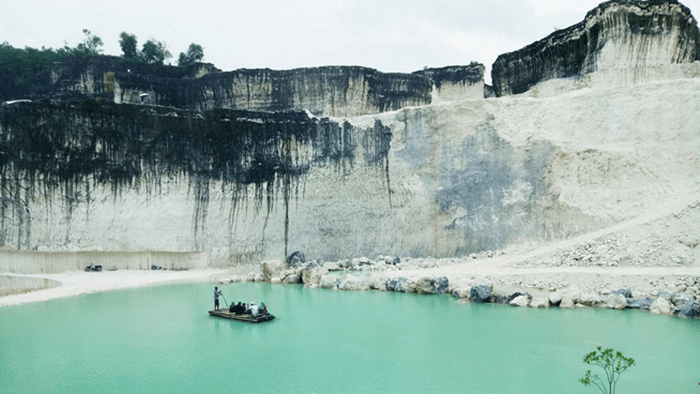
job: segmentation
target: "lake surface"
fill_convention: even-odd
[[[587,368],[582,362],[583,355],[599,345],[617,349],[636,360],[638,364],[623,375],[617,387],[620,393],[700,393],[700,322],[633,311],[533,309],[496,305],[458,304],[453,297],[371,292],[348,292],[264,284],[246,283],[221,286],[228,301],[265,301],[278,319],[257,325],[209,317],[206,310],[213,308],[212,284],[164,285],[105,293],[27,305],[0,308],[0,393],[409,393],[598,393],[597,388],[586,388],[577,382]]]

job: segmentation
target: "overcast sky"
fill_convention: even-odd
[[[83,40],[82,29],[86,28],[103,39],[105,54],[120,55],[119,34],[123,31],[137,35],[140,47],[149,37],[164,41],[173,56],[171,62],[175,65],[177,57],[192,42],[204,46],[205,60],[224,70],[240,68],[262,68],[283,69],[329,65],[361,65],[387,72],[410,72],[424,68],[464,64],[474,61],[486,64],[488,81],[490,67],[498,55],[518,49],[549,34],[556,28],[563,28],[581,21],[587,12],[598,4],[597,0],[273,0],[199,0],[123,0],[117,1],[81,0],[4,0],[0,17],[0,42],[5,41],[16,47],[62,47],[65,41],[72,47]],[[700,0],[681,1],[696,15],[700,14]]]

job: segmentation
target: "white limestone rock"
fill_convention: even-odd
[[[370,289],[382,291],[387,291],[387,289],[386,284],[388,279],[386,277],[380,276],[372,276],[369,280],[369,285]]]
[[[370,287],[365,278],[363,277],[352,275],[347,275],[342,278],[338,284],[338,289],[342,290],[359,291],[364,291],[369,290]]]
[[[621,294],[610,294],[605,300],[604,304],[603,304],[605,308],[614,309],[625,309],[627,306],[627,302],[625,296]]]
[[[281,277],[281,273],[288,267],[283,262],[279,260],[270,260],[261,262],[261,268],[262,272],[263,280],[269,283],[273,277]]]
[[[562,308],[571,309],[575,308],[575,303],[574,303],[572,298],[568,296],[563,296],[559,304],[559,307]]]
[[[673,308],[671,304],[667,299],[663,298],[657,298],[652,304],[650,308],[650,312],[654,314],[669,314],[672,312]]]
[[[321,278],[329,272],[327,268],[323,267],[319,267],[313,266],[315,267],[308,267],[302,271],[302,282],[306,285],[312,286],[316,286],[320,285]]]
[[[452,292],[452,294],[455,298],[459,298],[461,300],[469,300],[470,296],[471,287],[458,287],[460,288],[455,288]]]
[[[533,308],[548,308],[550,305],[550,301],[548,297],[543,297],[541,298],[533,298],[530,303],[529,306]]]
[[[283,280],[283,283],[288,284],[297,284],[302,283],[302,280],[300,275],[294,274],[289,274],[291,275],[287,275]]]
[[[509,303],[511,306],[515,306],[526,307],[530,304],[530,301],[528,297],[524,295],[520,295],[515,298]]]
[[[557,306],[559,306],[563,299],[561,294],[554,292],[556,293],[551,293],[548,298],[549,298],[549,301],[550,305]]]
[[[342,270],[342,269],[338,263],[332,262],[333,263],[329,262],[328,263],[324,263],[323,266],[325,268],[329,271],[333,272],[334,271],[338,271]]]
[[[335,275],[325,275],[321,277],[320,281],[319,286],[323,288],[336,289],[338,284],[338,277]]]

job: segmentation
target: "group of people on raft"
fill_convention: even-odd
[[[232,302],[229,308],[229,312],[236,314],[248,314],[252,316],[264,315],[269,313],[267,307],[263,301],[259,307],[255,302],[251,302],[248,306],[246,303],[239,302],[236,304]]]
[[[248,314],[254,317],[258,315],[264,315],[269,313],[266,305],[263,301],[260,306],[252,302],[248,305],[239,301],[237,304],[233,303],[229,306],[229,312],[236,314]],[[222,296],[222,292],[215,286],[214,296],[215,310],[219,310],[219,297]]]

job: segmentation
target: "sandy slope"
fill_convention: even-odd
[[[454,286],[468,286],[482,283],[531,291],[535,293],[567,290],[603,293],[622,288],[632,289],[635,297],[655,296],[656,291],[666,289],[694,292],[697,299],[700,295],[695,287],[689,287],[700,278],[700,251],[697,246],[700,235],[700,193],[689,193],[641,213],[637,217],[604,229],[566,240],[538,246],[517,245],[490,258],[477,258],[462,260],[457,264],[434,268],[396,271],[392,276],[403,276],[414,279],[426,276],[447,276]]]

